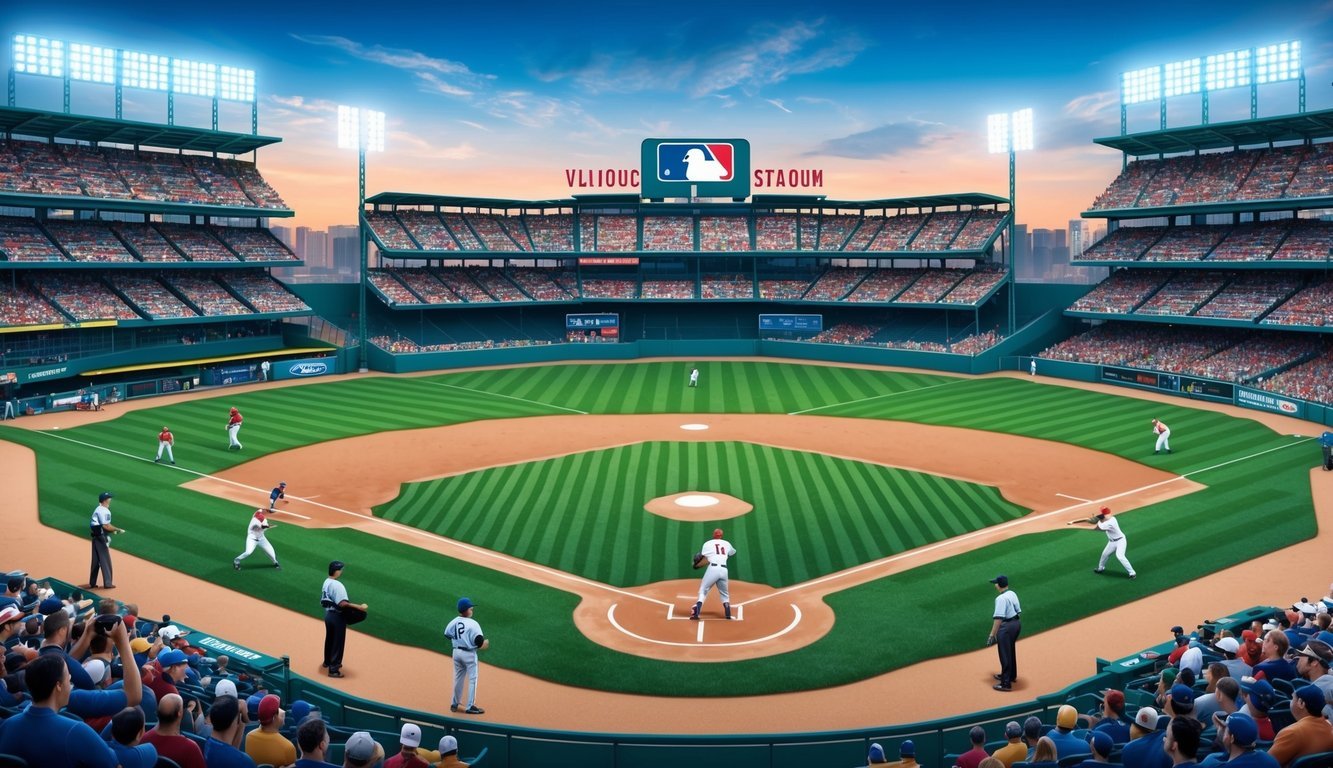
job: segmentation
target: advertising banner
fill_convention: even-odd
[[[1305,418],[1305,405],[1302,401],[1289,398],[1269,392],[1238,386],[1236,390],[1236,404],[1243,407],[1277,413],[1298,418]]]
[[[750,194],[750,146],[748,140],[735,138],[721,139],[650,139],[644,140],[641,146],[642,196],[649,198],[715,197],[741,199]]]

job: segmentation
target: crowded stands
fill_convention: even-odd
[[[848,237],[862,221],[862,217],[854,215],[826,215],[821,218],[818,242],[818,250],[825,251],[837,251],[841,250]]]
[[[704,275],[701,280],[700,295],[702,299],[754,299],[754,282],[749,276],[738,275]]]
[[[1007,273],[1000,269],[981,268],[968,273],[959,283],[942,298],[938,302],[949,304],[976,304],[993,289],[1005,280]]]
[[[1202,303],[1218,292],[1227,281],[1227,274],[1218,272],[1179,271],[1150,298],[1135,310],[1136,314],[1171,315],[1189,315]]]
[[[392,212],[376,211],[365,211],[364,216],[373,233],[386,248],[392,250],[420,250],[420,246],[413,240],[396,216]]]
[[[913,283],[897,297],[896,301],[900,303],[932,303],[939,302],[943,296],[962,280],[966,274],[966,270],[954,269],[938,269],[926,271]]]
[[[760,279],[760,298],[771,300],[789,300],[800,299],[811,286],[811,279]]]
[[[1239,274],[1221,291],[1195,312],[1195,316],[1245,320],[1256,320],[1274,306],[1290,297],[1302,286],[1304,281],[1299,274],[1288,272],[1244,272]]]
[[[573,234],[573,216],[568,214],[525,216],[524,221],[535,251],[546,252],[570,252],[574,251]]]
[[[171,286],[202,311],[204,316],[223,316],[249,314],[253,311],[245,306],[214,280],[197,272],[188,272],[178,271],[164,274]]]
[[[59,261],[66,260],[65,256],[40,228],[34,220],[8,217],[0,217],[0,253],[7,261]]]
[[[57,244],[76,261],[93,262],[132,262],[137,260],[117,237],[108,224],[98,221],[69,221],[48,219],[44,224],[46,231]]]
[[[845,251],[865,251],[884,226],[886,221],[885,217],[868,217],[863,219],[861,225],[855,230],[847,241],[843,249]]]
[[[937,212],[932,214],[910,243],[909,249],[916,251],[932,251],[953,250],[952,243],[968,219],[969,214],[965,212]]]
[[[458,250],[458,244],[438,216],[431,211],[399,210],[397,216],[403,227],[423,250],[440,251],[449,251]]]
[[[862,269],[852,269],[835,267],[824,272],[807,291],[803,299],[807,301],[839,301],[856,287],[867,275],[870,270]]]
[[[68,318],[43,298],[22,283],[12,284],[8,281],[2,281],[0,285],[0,326],[17,326],[62,323],[68,322]]]
[[[1293,224],[1290,233],[1270,258],[1274,261],[1328,261],[1333,250],[1333,222],[1304,219],[1300,219]]]
[[[1292,223],[1287,220],[1278,220],[1238,225],[1229,231],[1223,239],[1208,256],[1209,261],[1260,261],[1267,260],[1288,233]]]
[[[711,216],[705,215],[699,217],[699,245],[701,251],[751,251],[748,221],[742,216]]]
[[[597,215],[581,217],[581,251],[614,252],[636,251],[638,242],[637,227],[637,217],[629,215]]]
[[[823,330],[805,340],[813,343],[828,343],[858,345],[864,344],[873,336],[883,330],[882,326],[857,323],[839,323]]]
[[[796,250],[796,217],[788,215],[776,215],[771,214],[755,216],[755,249],[761,251],[791,251]]]
[[[1185,366],[1181,372],[1214,379],[1237,382],[1248,382],[1274,371],[1289,367],[1299,361],[1317,355],[1321,348],[1321,341],[1315,337],[1297,334],[1265,334],[1261,336],[1251,336],[1228,348]]]
[[[530,268],[514,268],[509,271],[509,277],[530,297],[536,301],[566,301],[578,298],[575,294],[568,291],[556,282],[554,270]]]
[[[418,298],[405,286],[396,279],[394,274],[385,270],[372,270],[367,271],[367,276],[370,283],[386,300],[390,306],[399,305],[415,305],[423,303],[422,299]]]
[[[482,250],[482,243],[460,213],[441,213],[439,216],[451,232],[461,248],[465,250]]]
[[[643,240],[642,251],[694,251],[693,220],[686,216],[644,216],[643,221]]]
[[[218,273],[218,279],[257,311],[262,313],[275,312],[308,312],[312,309],[303,301],[275,279],[263,272],[235,271]]]
[[[494,302],[495,298],[473,280],[469,270],[458,268],[448,268],[435,271],[435,275],[447,288],[466,302],[475,303],[487,303]]]
[[[161,235],[152,225],[145,223],[140,224],[123,222],[115,222],[112,226],[114,230],[130,248],[136,252],[140,259],[146,262],[183,262],[186,258]]]
[[[139,272],[119,271],[108,275],[108,279],[116,290],[126,297],[138,308],[152,319],[191,318],[200,316],[155,277]]]
[[[532,242],[527,233],[521,218],[513,216],[495,216],[493,217],[500,227],[517,246],[519,251],[529,251],[533,250]]]
[[[971,216],[951,245],[950,249],[955,251],[968,250],[979,250],[993,237],[1006,216],[1004,212],[986,209],[972,211]]]
[[[1150,246],[1164,235],[1166,227],[1120,227],[1085,251],[1080,258],[1084,260],[1113,261],[1127,261],[1136,260],[1145,253]]]
[[[501,217],[487,214],[472,213],[462,216],[489,251],[514,251],[523,250],[519,243],[512,239],[501,223]]]
[[[32,281],[35,288],[53,304],[78,321],[113,320],[140,320],[140,316],[101,281],[88,273],[54,272],[44,272],[35,274]]]
[[[1141,259],[1144,261],[1191,261],[1203,259],[1222,239],[1226,233],[1226,228],[1202,226],[1198,227],[1182,227],[1168,228],[1165,234],[1151,246]]]
[[[949,346],[949,351],[954,354],[959,354],[975,356],[995,346],[1004,338],[998,331],[992,329],[983,333],[974,334],[953,342]]]
[[[856,287],[845,299],[850,302],[887,302],[895,300],[898,295],[921,276],[926,271],[919,269],[890,269],[873,269],[869,276]]]
[[[427,304],[449,304],[458,303],[463,301],[455,294],[430,270],[422,268],[408,268],[392,269],[385,270],[408,288],[410,292],[414,294]]]
[[[1259,386],[1263,389],[1279,394],[1333,406],[1333,350],[1260,382]]]
[[[930,214],[907,214],[885,218],[884,225],[869,244],[866,250],[873,251],[905,251],[909,243],[924,224]]]
[[[530,299],[498,269],[469,268],[469,273],[473,280],[495,300],[504,302],[525,301]]]
[[[695,299],[695,284],[693,280],[667,279],[644,279],[641,286],[640,299]]]
[[[1261,323],[1268,325],[1284,325],[1317,326],[1333,325],[1333,279],[1324,279],[1301,290],[1262,319]]]
[[[636,280],[591,278],[585,277],[582,281],[583,297],[590,298],[632,299],[638,296],[638,284]]]
[[[246,261],[287,261],[296,260],[296,256],[266,228],[236,227],[211,227],[210,231]]]
[[[238,257],[231,251],[207,229],[188,225],[162,223],[157,225],[159,231],[192,261],[208,261],[212,262],[229,261],[237,261]]]
[[[1069,309],[1073,311],[1119,314],[1131,312],[1163,285],[1172,273],[1159,270],[1126,270],[1116,271],[1106,280],[1099,284],[1090,292],[1075,302]]]

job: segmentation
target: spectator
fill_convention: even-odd
[[[867,759],[867,765],[875,765],[888,764],[888,759],[882,746],[878,743],[871,743]]]
[[[282,709],[280,699],[277,695],[268,694],[261,699],[258,709],[259,729],[250,731],[246,736],[244,750],[257,764],[269,764],[277,766],[288,766],[296,760],[296,750],[291,741],[280,732],[285,722],[285,713]]]
[[[1255,679],[1271,679],[1292,680],[1299,676],[1295,662],[1285,658],[1290,647],[1290,643],[1286,635],[1278,629],[1272,629],[1265,635],[1261,649],[1262,661],[1254,666],[1253,670]]]
[[[1197,641],[1191,641],[1189,645],[1181,656],[1177,666],[1182,671],[1187,669],[1191,670],[1196,678],[1202,675],[1203,659],[1202,650]],[[1159,425],[1154,424],[1154,429]]]
[[[344,768],[369,768],[379,762],[384,756],[384,749],[366,731],[360,731],[352,734],[346,742],[344,750]]]
[[[1324,691],[1313,685],[1306,685],[1295,690],[1291,700],[1290,709],[1295,721],[1277,733],[1269,753],[1281,766],[1286,766],[1301,756],[1333,750],[1333,725],[1321,715],[1326,703]]]
[[[1199,748],[1202,725],[1196,720],[1180,717],[1175,717],[1171,721],[1164,734],[1163,747],[1166,755],[1170,758],[1172,765],[1177,766],[1193,765]]]
[[[1197,721],[1194,712],[1194,693],[1190,685],[1177,682],[1170,690],[1165,700],[1165,713],[1174,718],[1184,718]]]
[[[1025,761],[1028,753],[1028,747],[1022,741],[1023,727],[1016,721],[1009,721],[1005,726],[1005,736],[1008,743],[998,748],[991,756],[999,760],[1005,768],[1012,768],[1013,763]]]
[[[225,695],[214,699],[208,713],[208,720],[213,730],[206,743],[207,760],[207,768],[255,768],[255,763],[249,756],[233,745],[244,728],[239,703],[235,696]]]
[[[1228,715],[1239,708],[1238,700],[1240,689],[1238,679],[1226,676],[1217,680],[1213,693],[1198,697],[1195,703],[1195,714],[1200,721],[1206,723],[1216,714]]]
[[[1043,724],[1039,718],[1035,716],[1030,716],[1023,722],[1023,741],[1027,747],[1026,761],[1032,761],[1036,747],[1042,735]]]
[[[421,732],[420,727],[412,723],[406,723],[401,727],[400,738],[400,752],[385,761],[384,768],[429,768],[428,764],[418,756],[417,751],[421,741]]]
[[[1222,745],[1222,762],[1233,768],[1279,768],[1277,761],[1267,752],[1255,749],[1258,737],[1258,727],[1253,719],[1242,713],[1236,713],[1223,717],[1219,712],[1213,721],[1218,724],[1220,740]]]
[[[123,660],[128,660],[123,669],[123,686],[118,689],[106,689],[105,684],[109,679],[111,656],[96,660],[104,669],[98,671],[102,678],[102,685],[88,690],[78,689],[71,691],[66,708],[69,713],[84,718],[88,724],[96,729],[103,728],[111,717],[126,707],[137,707],[143,699],[144,690],[139,668],[134,664],[126,627],[119,617],[115,616],[115,624],[107,628],[108,617],[102,617],[84,634],[97,636],[104,642],[109,639]]]
[[[169,694],[159,699],[157,709],[158,720],[156,726],[144,734],[142,741],[155,747],[159,755],[173,760],[182,768],[206,768],[202,752],[197,743],[181,734],[181,722],[185,705],[180,694]]]
[[[1061,705],[1057,712],[1056,727],[1046,735],[1056,746],[1057,759],[1062,759],[1075,755],[1088,753],[1088,746],[1086,741],[1073,735],[1072,731],[1077,727],[1078,712],[1072,705]]]
[[[900,761],[890,764],[900,766],[900,768],[915,768],[918,764],[915,757],[915,745],[911,739],[902,741],[899,747]]]
[[[66,650],[70,638],[71,621],[69,613],[58,608],[53,612],[48,613],[42,623],[43,639],[39,652],[42,655],[52,654],[62,657],[70,671],[72,685],[77,689],[90,690],[94,687],[92,679],[76,659],[85,653],[91,642],[92,636],[89,625],[93,621],[91,616],[85,623],[83,634],[71,650]],[[52,598],[42,601],[45,609],[53,600],[58,607],[59,601]]]
[[[293,768],[337,768],[333,764],[326,762],[325,757],[329,747],[329,738],[326,724],[320,719],[311,719],[302,723],[297,730],[297,743],[300,749],[300,758],[295,763]]]
[[[1091,752],[1091,757],[1079,764],[1076,768],[1099,768],[1109,763],[1109,758],[1114,746],[1111,736],[1104,731],[1098,731],[1094,730],[1088,734],[1087,739],[1088,746]]]
[[[160,672],[149,685],[159,700],[170,694],[179,693],[176,684],[182,682],[186,679],[188,666],[188,657],[183,651],[173,648],[160,651],[154,663],[156,667]]]
[[[158,754],[153,744],[141,743],[144,733],[145,719],[143,713],[138,706],[124,708],[111,719],[111,731],[112,739],[109,743],[120,764],[120,768],[153,768],[158,760]]]
[[[1240,642],[1234,637],[1222,637],[1215,643],[1215,647],[1223,656],[1223,663],[1227,668],[1227,676],[1238,680],[1242,677],[1250,675],[1252,671],[1252,667],[1238,657],[1240,650]]]
[[[986,740],[986,730],[980,726],[973,726],[968,733],[972,748],[958,757],[954,764],[960,768],[978,768],[981,761],[989,757],[984,747]]]
[[[1048,736],[1043,736],[1038,739],[1033,756],[1030,762],[1034,764],[1049,764],[1054,765],[1057,761],[1057,747],[1053,740]]]
[[[461,761],[458,757],[458,751],[459,747],[457,739],[451,735],[447,735],[442,737],[439,743],[439,758],[437,762],[437,768],[468,768],[469,764]]]
[[[1330,663],[1333,663],[1333,647],[1321,640],[1311,639],[1301,650],[1292,652],[1296,656],[1297,670],[1301,678],[1323,691],[1326,697],[1333,695],[1333,675],[1329,674]],[[1324,715],[1333,714],[1333,707],[1325,706]]]
[[[27,760],[29,765],[47,768],[115,768],[118,762],[116,756],[104,740],[86,724],[57,714],[67,704],[72,687],[69,669],[62,658],[49,653],[30,663],[24,671],[24,680],[33,701],[27,709],[0,722],[0,754],[13,755]]]
[[[1124,768],[1169,768],[1171,762],[1163,749],[1164,732],[1157,729],[1159,714],[1153,707],[1146,706],[1140,708],[1130,729],[1132,739],[1122,748],[1121,759]]]
[[[1241,694],[1240,700],[1244,702],[1239,711],[1250,716],[1254,720],[1259,729],[1259,739],[1267,741],[1273,741],[1275,730],[1268,715],[1269,710],[1276,700],[1276,690],[1265,680],[1257,680],[1251,677],[1246,677],[1240,682]]]

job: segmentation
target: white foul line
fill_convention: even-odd
[[[1308,442],[1316,438],[1311,437],[1189,472],[1165,480],[1079,504],[1068,505],[1062,508],[1035,515],[1031,515],[974,531],[928,545],[859,565],[817,578],[783,588],[738,604],[740,606],[759,602],[769,598],[854,574],[890,563],[915,557],[948,546],[997,531],[1029,524],[1049,517],[1066,513],[1087,503],[1103,503],[1164,485],[1202,473]]]
[[[292,496],[311,505],[355,518],[359,523],[383,525],[408,534],[444,542],[475,554],[487,556],[505,563],[525,565],[550,577],[604,590],[619,595],[665,606],[670,604],[660,600],[626,591],[598,582],[490,550],[472,545],[413,527],[371,515],[365,515],[318,502]],[[46,431],[38,431],[37,433],[95,449],[138,460],[149,461],[131,454],[69,438]],[[262,493],[262,489],[255,488],[235,481],[176,466],[171,466],[176,470]]]
[[[862,398],[855,400],[827,405],[791,412],[786,415],[799,415],[821,410],[878,399],[919,392],[970,381],[973,379],[956,379],[951,381],[933,385]]]
[[[620,632],[632,638],[651,644],[680,647],[698,647],[702,641],[702,628],[705,622],[700,620],[700,628],[699,639],[694,643],[667,641],[650,638],[639,635],[624,628],[616,619],[614,615],[618,602],[608,608],[607,617],[611,624]],[[798,625],[802,618],[802,614],[798,606],[794,604],[789,604],[794,613],[794,617],[791,623],[785,628],[767,636],[750,640],[720,643],[702,643],[706,647],[732,647],[759,644],[778,638],[790,632]]]
[[[1057,493],[1054,495],[1084,503],[1089,503],[1091,500],[1065,494],[1061,493]]]
[[[697,621],[697,628],[696,643],[701,644],[703,643],[705,623],[704,621]]]
[[[576,409],[499,393],[471,388],[425,379],[421,379],[422,383],[451,388],[474,393],[509,399],[584,415],[589,415],[586,411]]]

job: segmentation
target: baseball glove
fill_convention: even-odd
[[[707,558],[702,554],[696,554],[693,559],[693,568],[698,569],[704,566],[707,562]]]

